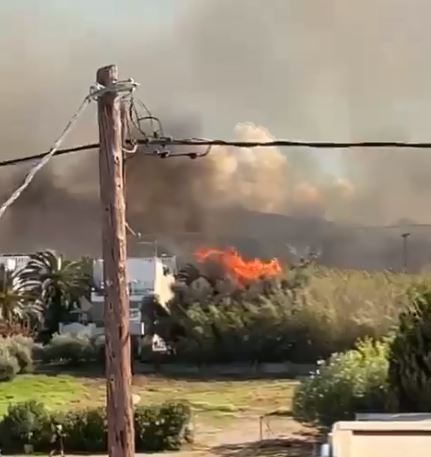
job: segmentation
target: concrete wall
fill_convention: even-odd
[[[333,457],[429,457],[431,454],[431,421],[410,421],[406,422],[394,421],[380,421],[366,422],[357,421],[353,422],[340,422],[335,424],[332,430],[331,441]]]

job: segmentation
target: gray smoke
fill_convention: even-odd
[[[2,84],[0,88],[2,104],[0,145],[3,159],[46,150],[84,96],[98,66],[114,62],[118,64],[123,77],[132,76],[142,84],[139,94],[164,121],[166,133],[182,136],[237,137],[245,139],[278,137],[319,140],[426,140],[431,107],[428,20],[431,6],[426,0],[368,0],[352,3],[341,0],[263,1],[257,0],[185,0],[162,5],[157,1],[92,2],[76,1],[67,8],[52,0],[25,5],[1,3],[0,14],[4,21],[0,35]],[[332,262],[347,256],[342,246],[356,246],[352,255],[359,255],[367,245],[381,264],[399,255],[398,233],[376,236],[357,231],[347,234],[332,229],[310,230],[309,217],[359,224],[387,224],[406,218],[419,222],[431,222],[427,204],[431,196],[429,173],[431,161],[428,151],[376,151],[230,150],[219,150],[203,161],[175,160],[160,161],[139,157],[131,160],[128,173],[128,203],[130,220],[141,233],[165,233],[202,232],[208,240],[220,235],[240,237],[242,230],[253,240],[253,230],[244,226],[244,212],[229,210],[229,217],[219,217],[220,211],[236,208],[296,216],[298,229],[293,243],[323,243]],[[97,153],[91,152],[54,160],[53,165],[34,181],[30,189],[0,223],[0,248],[4,250],[29,250],[48,246],[74,253],[95,251],[99,241]],[[68,144],[78,144],[97,139],[94,107],[85,115]],[[25,166],[0,170],[0,194],[5,197],[24,173]],[[270,230],[258,235],[263,240],[273,234]]]

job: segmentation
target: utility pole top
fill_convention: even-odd
[[[118,80],[118,67],[115,65],[110,65],[103,67],[99,68],[97,72],[96,81],[104,86],[108,86],[114,82]]]

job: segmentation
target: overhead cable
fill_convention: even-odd
[[[0,220],[6,211],[20,196],[31,183],[38,172],[49,162],[61,145],[68,134],[72,129],[91,99],[88,95],[84,99],[78,109],[71,118],[67,124],[59,138],[55,142],[51,149],[43,157],[26,175],[22,183],[0,207]]]
[[[382,149],[386,148],[403,149],[431,149],[431,142],[425,142],[370,141],[364,142],[313,142],[282,140],[275,140],[266,142],[246,141],[215,140],[201,139],[149,138],[136,140],[137,144],[148,146],[160,146],[165,147],[174,145],[179,146],[228,146],[240,148],[267,147],[291,147],[321,149],[342,149],[363,148]],[[50,150],[42,153],[11,159],[0,161],[0,167],[10,166],[42,158],[49,154]],[[95,149],[99,148],[99,143],[92,143],[64,149],[59,149],[54,152],[54,156]],[[172,153],[169,157],[171,158],[183,156],[189,156],[200,155],[196,153]],[[150,151],[146,155],[154,155]]]
[[[40,161],[27,173],[22,183],[0,207],[0,220],[6,211],[21,195],[31,183],[39,171],[45,167],[55,154],[66,153],[58,150],[67,136],[73,128],[81,115],[90,102],[107,93],[110,92],[126,95],[131,93],[136,89],[137,85],[132,79],[125,81],[117,81],[111,86],[104,86],[97,83],[91,86],[89,94],[85,97],[77,110],[72,116],[66,125],[63,131],[59,137],[48,152],[44,154],[31,157],[32,161],[39,156],[41,157]],[[83,147],[73,148],[72,149],[81,151]],[[24,161],[24,158],[14,160]],[[87,144],[84,149],[89,149]],[[0,162],[0,166],[4,166]],[[26,159],[30,160],[28,156]]]

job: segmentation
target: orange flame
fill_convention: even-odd
[[[250,261],[243,259],[240,255],[233,247],[226,250],[221,250],[209,248],[202,248],[195,251],[194,255],[198,263],[213,262],[221,266],[228,275],[239,284],[255,281],[263,277],[271,277],[279,275],[282,271],[281,265],[277,259],[266,262],[256,259]]]

